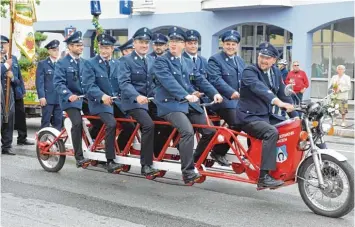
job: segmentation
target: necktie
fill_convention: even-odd
[[[196,63],[196,57],[193,57],[193,62]]]
[[[142,57],[142,60],[146,68],[147,65],[146,58],[144,57]]]
[[[273,87],[273,83],[271,75],[271,72],[269,71],[267,72],[266,73],[266,74],[268,78],[270,86],[271,87]]]
[[[110,76],[110,61],[109,60],[105,60],[105,62],[107,70],[108,76]]]

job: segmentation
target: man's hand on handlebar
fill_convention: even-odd
[[[188,100],[188,101],[194,103],[192,102],[196,102],[200,99],[195,95],[189,95],[185,96],[185,99]]]
[[[214,97],[214,103],[222,103],[223,102],[223,98],[220,94],[216,94]]]
[[[147,104],[149,101],[147,97],[142,95],[138,95],[136,99],[138,103],[142,105],[143,104]]]
[[[112,97],[105,94],[102,96],[102,102],[106,105],[112,105],[113,99],[112,101]]]
[[[69,98],[70,103],[71,102],[74,102],[80,99],[79,98],[77,95],[71,95]]]
[[[240,95],[239,92],[236,91],[232,94],[231,99],[235,100],[233,99],[239,99]]]
[[[280,106],[278,107],[286,109],[286,112],[290,112],[294,111],[295,108],[294,105],[287,103],[282,102]]]
[[[191,94],[194,95],[198,97],[199,98],[200,98],[205,94],[198,91],[196,91]]]

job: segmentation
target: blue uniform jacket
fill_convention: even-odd
[[[26,92],[23,79],[21,74],[21,70],[16,56],[12,56],[12,71],[14,78],[12,83],[10,84],[12,85],[15,97],[15,99],[22,99],[24,96]],[[4,67],[7,72],[5,65]],[[3,73],[3,69],[2,67],[2,71]]]
[[[54,75],[55,67],[50,58],[48,58],[39,62],[38,63],[36,73],[36,86],[38,97],[39,99],[44,98],[46,99],[48,105],[49,104],[59,104],[59,98],[57,93],[55,90],[53,80]]]
[[[69,97],[74,94],[75,95],[83,95],[84,91],[82,87],[83,79],[82,69],[85,62],[85,60],[80,57],[80,62],[79,66],[71,56],[72,55],[68,54],[56,64],[54,76],[54,85],[58,95],[59,95],[59,102],[63,111],[69,108],[73,108],[82,109],[82,105],[83,99],[80,99],[74,102],[69,102]]]
[[[285,85],[282,81],[282,77],[280,71],[274,66],[271,67],[272,73],[272,78],[273,84],[271,88],[267,74],[266,76],[256,65],[251,65],[246,67],[243,73],[241,81],[240,99],[237,106],[237,118],[238,124],[246,124],[255,121],[263,121],[270,122],[269,119],[272,116],[276,118],[280,118],[280,116],[273,114],[272,109],[272,100],[277,97],[284,102],[291,103],[292,105],[292,98],[285,95],[284,91]],[[299,115],[295,112],[289,113],[291,118]]]
[[[104,112],[113,114],[113,107],[106,105],[101,102],[103,94],[110,96],[115,96],[119,97],[118,83],[117,76],[119,68],[118,60],[110,60],[110,76],[108,73],[106,65],[102,58],[98,55],[86,61],[83,70],[83,86],[88,98],[88,103],[89,109],[91,114],[96,115]],[[114,102],[120,109],[120,103],[119,99],[115,99]]]
[[[147,55],[146,58],[147,67],[145,67],[144,63],[140,56],[134,51],[130,54],[125,56],[120,59],[118,79],[119,87],[121,91],[122,108],[124,112],[125,111],[140,108],[148,110],[148,105],[146,104],[142,105],[137,103],[136,99],[138,95],[142,95],[148,97],[153,97],[153,92],[154,86],[153,79],[151,73],[152,68],[154,60],[151,56]]]
[[[237,65],[236,66],[231,58],[223,52],[218,53],[214,55],[208,60],[207,73],[207,77],[209,81],[222,95],[224,99],[222,103],[214,105],[212,109],[217,109],[226,108],[231,109],[236,108],[237,100],[232,100],[231,97],[235,91],[239,92],[240,86],[240,82],[243,70],[244,70],[245,66],[243,59],[238,56],[234,57],[236,61]]]
[[[194,65],[193,61],[181,56],[181,63],[180,59],[175,57],[169,52],[163,56],[156,59],[153,68],[154,76],[156,80],[155,97],[155,102],[157,106],[158,116],[163,116],[172,112],[178,112],[189,113],[189,106],[198,112],[203,113],[203,109],[196,103],[181,103],[179,102],[184,101],[186,96],[193,93],[195,90],[191,82],[190,78],[194,78],[195,83],[197,87],[209,97],[213,99],[214,95],[218,94],[218,91],[206,80],[204,76],[199,73]]]
[[[199,55],[197,55],[196,61],[194,64],[194,65],[199,73],[206,78],[207,78],[207,66],[208,64],[206,58],[203,57]],[[207,97],[207,96],[203,96],[200,98],[203,103],[207,103],[212,101]],[[196,85],[194,79],[195,78],[190,78],[195,90],[200,91],[200,90]],[[192,60],[190,56],[185,52],[183,54],[184,58],[185,57],[191,60]]]
[[[1,115],[3,116],[5,112],[5,100],[7,88],[6,89],[7,84],[7,80],[8,78],[6,75],[7,71],[8,71],[4,63],[1,63],[1,84],[2,88],[1,101]],[[18,81],[15,80],[15,77],[13,77],[13,78],[10,85],[9,105],[9,111],[10,113],[14,113],[15,111],[15,101],[13,85],[14,87]]]

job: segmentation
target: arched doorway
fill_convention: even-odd
[[[259,23],[247,23],[245,24],[241,24],[231,28],[237,30],[241,35],[241,40],[238,53],[244,60],[248,64],[256,63],[257,55],[259,49],[258,47],[261,42],[267,41],[271,43],[279,50],[280,54],[280,59],[286,59],[290,62],[292,58],[292,33],[282,28],[272,25],[265,24]],[[220,42],[220,49],[221,47],[221,40]]]
[[[312,83],[311,98],[322,98],[326,96],[328,88],[328,84],[332,76],[336,74],[336,67],[343,64],[346,68],[346,74],[351,77],[352,87],[349,96],[349,100],[354,100],[354,18],[349,18],[327,25],[313,33],[312,58],[312,72],[311,77]]]

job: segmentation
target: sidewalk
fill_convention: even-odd
[[[336,120],[337,124],[338,125],[334,126],[335,130],[334,135],[337,136],[354,138],[355,133],[354,120],[354,109],[349,109],[349,111],[347,115],[346,116],[346,124],[345,128],[340,126],[341,122],[341,115],[338,116]]]

